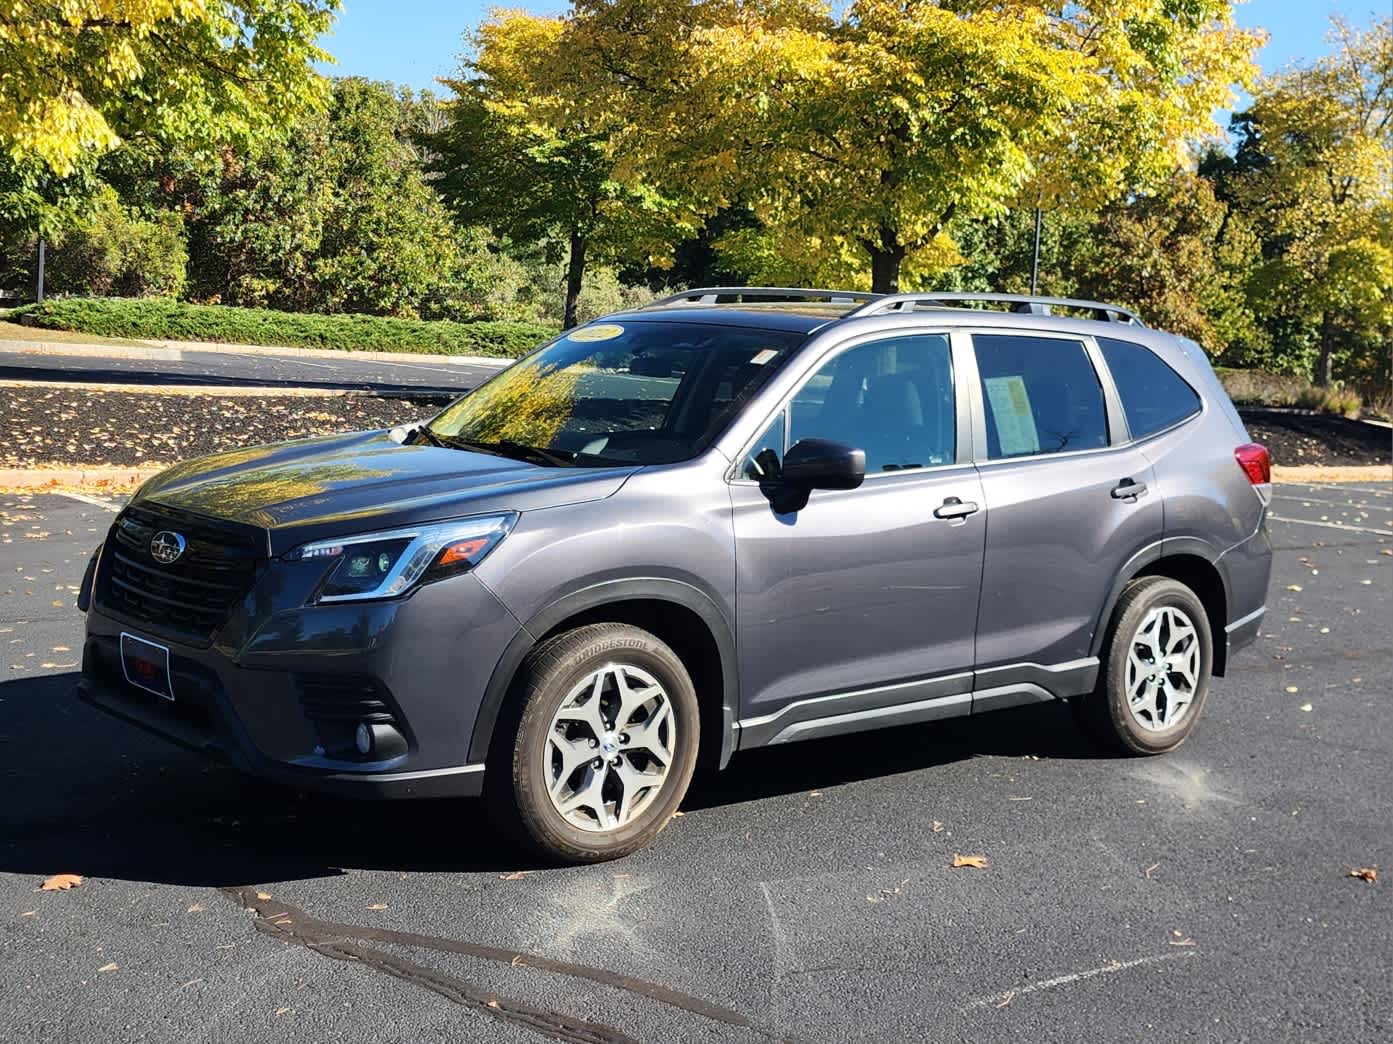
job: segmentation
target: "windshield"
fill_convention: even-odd
[[[504,452],[540,463],[588,466],[670,463],[691,458],[715,437],[738,406],[778,368],[807,335],[800,333],[670,321],[599,322],[575,330],[524,359],[448,407],[429,424],[422,437],[440,444]]]

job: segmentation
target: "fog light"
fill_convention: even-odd
[[[360,756],[375,762],[389,761],[408,753],[408,744],[403,734],[391,725],[363,721],[356,726],[354,737],[355,748]]]

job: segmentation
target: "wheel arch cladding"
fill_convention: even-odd
[[[732,631],[715,604],[696,587],[663,578],[605,582],[562,597],[532,618],[514,638],[495,667],[477,716],[469,750],[470,762],[486,761],[501,710],[513,689],[519,669],[531,649],[552,636],[580,626],[601,622],[623,622],[650,632],[674,650],[690,674],[698,699],[702,740],[698,754],[698,767],[724,767],[733,751],[737,692],[735,646]]]

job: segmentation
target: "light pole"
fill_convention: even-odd
[[[36,303],[41,304],[44,300],[44,277],[46,246],[45,241],[41,236],[38,241],[36,284]]]
[[[1031,296],[1036,295],[1038,291],[1038,283],[1042,214],[1041,210],[1038,206],[1035,211],[1034,241],[1033,250]]]

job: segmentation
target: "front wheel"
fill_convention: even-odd
[[[1190,588],[1166,577],[1144,577],[1128,584],[1119,599],[1111,621],[1098,683],[1093,692],[1073,702],[1085,725],[1105,743],[1141,754],[1157,754],[1176,748],[1188,736],[1200,715],[1209,687],[1213,660],[1211,631],[1205,608]]]
[[[568,862],[593,862],[621,857],[650,843],[673,816],[686,792],[694,769],[699,739],[699,715],[696,694],[687,670],[675,653],[654,635],[627,624],[603,623],[580,627],[543,642],[525,661],[515,692],[514,714],[506,720],[486,777],[486,795],[500,824],[545,856]]]

